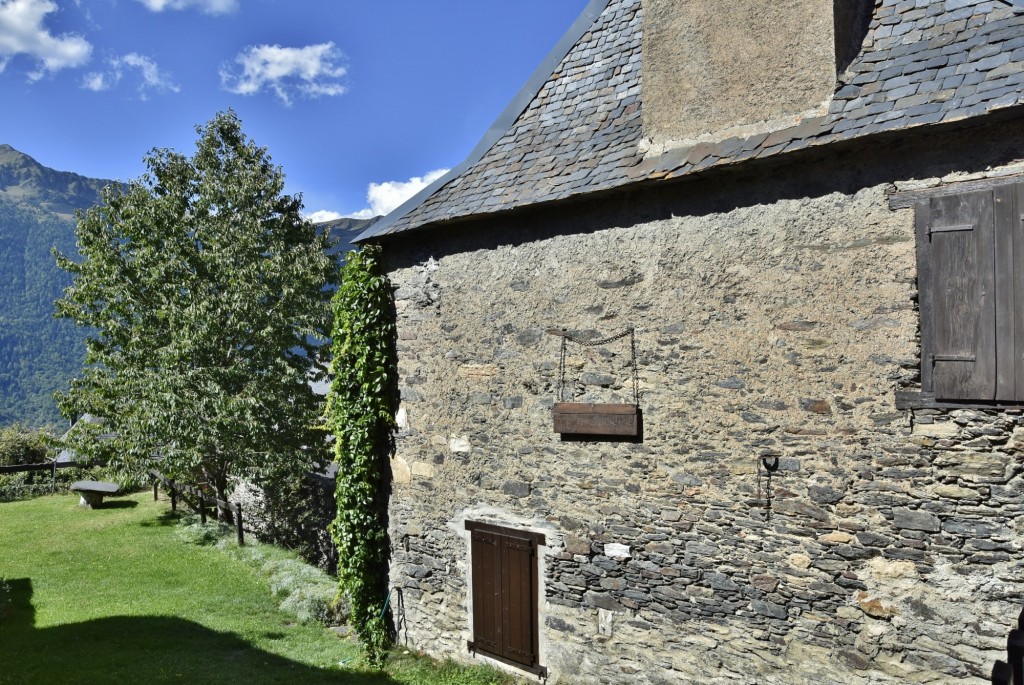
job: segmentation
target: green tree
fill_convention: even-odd
[[[332,530],[338,550],[338,573],[340,587],[349,600],[351,624],[355,627],[372,666],[382,666],[390,638],[384,614],[387,591],[389,549],[387,514],[391,472],[389,458],[393,450],[394,413],[397,403],[397,366],[395,344],[395,313],[391,283],[382,269],[379,246],[368,246],[359,252],[349,252],[342,273],[341,284],[334,298],[334,324],[332,374],[327,421],[335,436],[335,457],[338,464],[336,483],[337,515]]]
[[[259,479],[267,474],[296,473],[322,458],[325,439],[316,426],[324,401],[309,385],[326,377],[321,352],[329,334],[331,286],[337,282],[337,263],[328,253],[329,239],[300,216],[301,198],[283,194],[284,176],[265,150],[246,138],[236,115],[229,110],[196,129],[199,136],[192,158],[167,149],[154,149],[145,158],[148,172],[125,188],[107,187],[100,204],[79,215],[76,233],[81,262],[57,253],[58,264],[72,274],[74,281],[57,304],[57,314],[95,331],[86,341],[86,368],[57,402],[67,417],[90,412],[106,421],[71,433],[72,447],[84,455],[106,458],[122,479],[141,478],[155,453],[162,457],[161,469],[173,478],[209,482],[224,499],[233,476]]]

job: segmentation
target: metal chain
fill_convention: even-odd
[[[571,335],[565,331],[548,331],[562,338],[559,363],[559,385],[558,398],[560,402],[564,402],[565,374],[565,364],[567,353],[567,343],[572,342],[584,347],[596,347],[630,336],[631,366],[633,377],[633,387],[634,403],[639,406],[639,388],[637,358],[635,334],[635,328],[630,326],[620,333],[604,338],[589,340],[584,340]]]
[[[565,365],[567,350],[567,337],[563,337],[561,343],[559,366],[559,377],[558,402],[564,402],[565,369]]]
[[[633,376],[634,404],[639,407],[640,402],[637,360],[635,333],[634,328],[630,327],[631,361]]]
[[[563,341],[567,340],[585,347],[591,347],[603,345],[633,334],[635,328],[629,327],[620,333],[601,339],[586,340],[578,338],[565,331],[551,331],[551,333],[562,337]]]

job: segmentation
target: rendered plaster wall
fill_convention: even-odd
[[[836,79],[836,53],[834,35],[833,0],[789,0],[769,3],[747,0],[728,2],[708,2],[704,0],[644,0],[643,54],[644,132],[658,150],[683,142],[765,131],[796,123],[796,117],[811,112],[822,114],[833,93]]]
[[[872,156],[860,150],[836,155],[829,161],[613,199],[558,211],[527,213],[387,244],[396,292],[402,401],[391,507],[392,581],[400,590],[400,641],[438,655],[468,659],[469,621],[467,519],[541,531],[541,659],[555,682],[650,683],[984,683],[1021,608],[1023,588],[1024,418],[1018,411],[896,411],[893,391],[915,385],[919,366],[912,210],[888,210],[889,183],[934,185],[958,162],[980,174],[1004,172],[985,153],[986,137],[974,134],[971,148],[958,139]],[[635,325],[644,429],[643,443],[564,442],[551,428],[558,383],[559,339],[544,331],[563,327],[585,336],[610,334]],[[629,402],[631,397],[628,345],[620,341],[600,347],[570,349],[566,374],[577,402]],[[779,458],[768,516],[766,475],[757,468],[761,457]]]

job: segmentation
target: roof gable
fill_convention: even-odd
[[[1024,103],[1024,15],[1006,0],[878,0],[860,51],[837,80],[836,91],[826,113],[783,129],[741,138],[711,140],[643,157],[641,53],[643,14],[640,0],[610,0],[551,70],[522,112],[480,146],[466,163],[361,236],[360,240],[406,231],[457,218],[487,214],[623,186],[696,174],[706,169],[882,133],[971,119]]]

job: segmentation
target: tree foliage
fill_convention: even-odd
[[[73,275],[73,283],[57,303],[57,313],[95,331],[87,339],[86,369],[57,400],[66,416],[88,413],[105,418],[105,425],[71,433],[74,449],[87,455],[105,457],[124,479],[141,476],[154,453],[163,457],[161,469],[173,478],[208,482],[225,498],[232,475],[259,478],[261,474],[307,468],[318,457],[324,442],[314,425],[323,410],[323,398],[313,392],[309,383],[325,376],[320,354],[330,328],[330,287],[336,282],[337,264],[328,254],[328,239],[300,216],[301,198],[284,194],[284,176],[265,150],[246,138],[236,115],[230,111],[197,128],[197,149],[191,158],[168,149],[155,149],[146,156],[147,174],[123,187],[107,187],[101,204],[79,214],[76,232],[80,262],[57,253],[58,264]],[[99,431],[115,434],[111,440],[97,440]]]
[[[14,465],[37,464],[45,463],[51,458],[56,442],[52,435],[43,430],[31,428],[18,424],[13,424],[8,426],[0,427],[0,465]]]
[[[381,268],[379,247],[369,246],[358,252],[349,252],[342,270],[341,284],[334,298],[334,326],[331,369],[332,381],[328,404],[328,425],[335,435],[337,469],[337,516],[332,530],[338,550],[338,571],[340,586],[350,602],[350,620],[359,635],[371,664],[380,668],[389,642],[389,632],[383,615],[387,589],[389,547],[387,529],[387,508],[391,473],[389,459],[392,449],[397,372],[394,307],[391,284]]]

